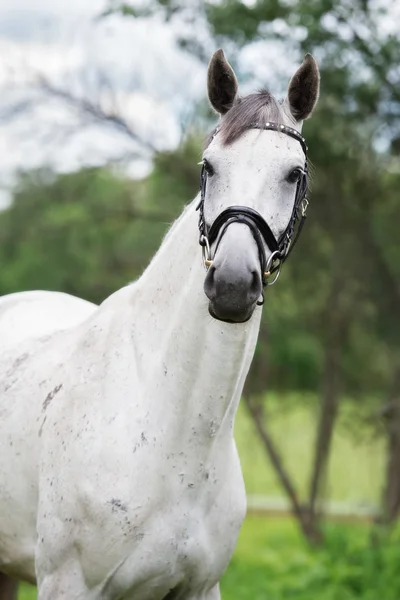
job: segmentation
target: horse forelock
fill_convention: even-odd
[[[223,145],[229,145],[238,139],[248,130],[256,126],[261,126],[269,121],[278,122],[282,117],[282,112],[278,103],[268,90],[261,90],[258,92],[247,96],[243,98],[238,98],[233,106],[222,119],[219,126],[219,133],[221,137]],[[215,129],[206,141],[206,148],[214,137]]]

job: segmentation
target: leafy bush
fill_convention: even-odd
[[[269,519],[262,520],[258,517],[249,517],[243,528],[235,555],[222,582],[223,600],[284,600],[288,599],[305,600],[398,600],[400,596],[400,536],[396,534],[373,544],[370,537],[370,528],[364,525],[331,525],[327,528],[325,545],[320,548],[310,548],[301,537],[290,520],[277,520],[272,523]]]

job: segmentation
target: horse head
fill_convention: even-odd
[[[222,50],[217,50],[211,59],[208,70],[208,96],[213,107],[220,115],[220,122],[208,139],[202,160],[201,193],[199,208],[200,242],[208,271],[204,284],[204,290],[209,300],[209,313],[216,319],[237,323],[249,320],[263,295],[263,287],[274,282],[304,220],[307,201],[307,147],[301,132],[303,120],[310,116],[318,98],[319,90],[319,70],[313,57],[308,54],[290,81],[286,98],[280,103],[266,90],[243,97],[239,96],[237,79]]]

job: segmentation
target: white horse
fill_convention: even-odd
[[[304,202],[305,142],[299,133],[303,120],[310,115],[319,95],[319,70],[309,54],[291,80],[286,100],[279,104],[265,91],[242,98],[237,95],[237,80],[221,49],[212,56],[208,72],[208,98],[222,117],[203,154],[202,193],[191,203],[169,231],[158,253],[139,280],[108,297],[99,307],[62,293],[32,292],[13,294],[0,300],[0,571],[37,584],[39,600],[219,600],[219,581],[230,560],[246,510],[245,492],[233,432],[235,415],[256,344],[260,324],[263,283],[287,252],[295,218]],[[198,240],[198,216],[207,272],[206,277]]]

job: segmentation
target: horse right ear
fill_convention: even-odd
[[[292,78],[289,84],[288,93],[285,103],[294,119],[297,121],[302,121],[310,116],[318,100],[319,95],[320,77],[318,66],[315,60],[311,54],[306,54],[303,63]]]
[[[232,106],[236,97],[238,89],[238,83],[234,71],[227,61],[224,54],[223,50],[219,48],[213,55],[209,63],[207,80],[208,86],[208,95],[210,102],[213,107],[219,114],[224,115]]]

